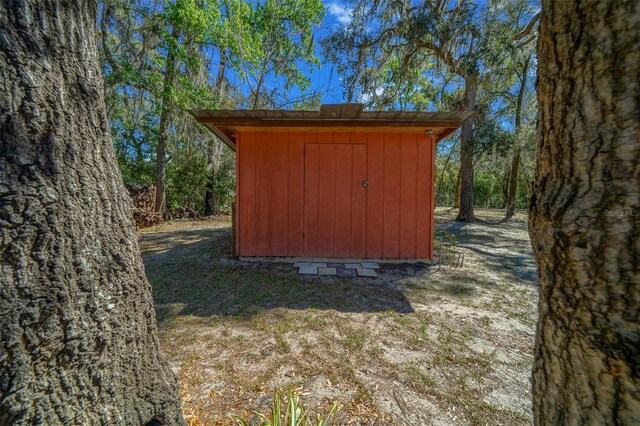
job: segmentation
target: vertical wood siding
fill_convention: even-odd
[[[293,256],[350,258],[432,258],[434,153],[436,145],[424,134],[409,134],[242,132],[237,137],[237,253],[242,256]],[[369,182],[367,190],[362,189],[363,174]]]

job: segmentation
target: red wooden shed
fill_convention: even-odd
[[[193,110],[192,115],[236,151],[236,182],[235,251],[237,255],[249,257],[264,256],[310,258],[361,259],[431,259],[433,252],[434,169],[436,142],[457,129],[473,112],[412,112],[364,111],[361,104],[322,105],[320,111],[267,110]]]

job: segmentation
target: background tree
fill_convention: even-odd
[[[504,221],[510,221],[515,212],[517,191],[520,175],[520,167],[523,152],[530,151],[534,139],[532,130],[535,125],[535,113],[536,109],[534,85],[535,79],[535,44],[539,14],[536,14],[522,31],[514,36],[515,43],[512,45],[510,54],[505,61],[492,70],[493,78],[487,89],[489,96],[494,96],[500,99],[498,113],[504,117],[509,117],[512,121],[509,126],[512,134],[511,151],[511,159],[506,165],[506,170],[504,174],[504,207],[506,211]],[[524,14],[521,9],[514,7],[515,3],[506,8],[506,13],[512,14],[518,23]]]
[[[509,221],[513,216],[515,212],[515,203],[522,150],[522,145],[527,142],[527,135],[523,130],[523,115],[525,114],[527,90],[527,85],[530,78],[529,73],[532,56],[531,52],[526,52],[522,57],[515,65],[515,69],[518,82],[517,93],[515,97],[511,96],[511,102],[514,108],[514,146],[510,169],[508,175],[509,178],[505,185],[507,189],[505,203],[506,211],[504,220]]]
[[[186,111],[192,108],[291,108],[319,97],[310,91],[307,67],[318,66],[313,35],[324,14],[324,8],[320,0],[267,0],[256,2],[241,0],[181,0],[177,1],[107,0],[102,3],[100,21],[108,111],[120,165],[126,182],[157,184],[156,209],[184,207],[209,215],[228,208],[234,195],[234,155],[228,148],[195,122]]]
[[[538,160],[529,211],[530,234],[537,262],[540,287],[540,310],[533,377],[534,418],[537,425],[578,424],[640,424],[640,223],[640,55],[636,47],[640,45],[640,3],[636,1],[597,1],[563,2],[544,0],[538,40]]]
[[[0,424],[144,424],[155,418],[166,424],[183,424],[175,377],[160,353],[151,293],[140,258],[128,195],[118,172],[103,99],[103,81],[96,44],[96,2],[0,1],[0,64],[0,135],[0,234],[2,261],[0,280]]]
[[[490,70],[505,59],[513,42],[513,35],[521,30],[518,15],[468,0],[449,2],[445,0],[433,2],[399,1],[389,2],[356,2],[351,23],[340,26],[324,44],[330,59],[337,63],[339,71],[345,75],[347,101],[359,95],[379,107],[407,107],[406,94],[416,92],[432,96],[437,92],[432,86],[437,86],[432,71],[435,67],[455,76],[453,84],[456,95],[446,107],[450,109],[478,110],[478,96],[484,81],[490,79]],[[474,120],[468,120],[463,124],[460,134],[459,203],[458,221],[474,221],[474,155],[475,151]],[[434,98],[414,98],[413,108],[424,109],[434,104]],[[521,14],[530,12],[528,5],[517,2]],[[508,8],[517,9],[514,2],[509,2]],[[400,105],[392,103],[399,100]]]

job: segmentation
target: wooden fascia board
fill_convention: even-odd
[[[236,146],[235,141],[234,141],[228,136],[219,129],[217,127],[210,125],[206,125],[207,129],[208,128],[220,139],[233,151],[235,152],[236,150]]]
[[[234,127],[386,127],[399,128],[408,127],[431,128],[451,128],[456,129],[462,124],[461,121],[415,121],[393,120],[363,119],[297,119],[265,118],[211,117],[198,117],[197,121],[203,124],[207,124],[215,126]]]
[[[449,128],[445,130],[445,131],[438,135],[437,140],[437,142],[439,142],[457,130],[457,128]]]

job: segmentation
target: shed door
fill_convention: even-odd
[[[366,258],[366,207],[368,183],[367,178],[367,149],[365,144],[305,144],[304,195],[304,255],[315,257],[358,258]]]

